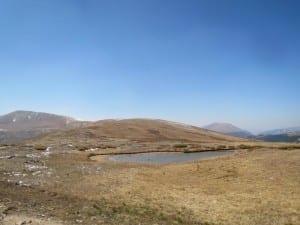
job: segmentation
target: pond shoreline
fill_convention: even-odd
[[[161,151],[157,150],[153,151],[145,151],[127,152],[120,152],[102,153],[89,153],[88,156],[89,158],[95,156],[106,156],[123,155],[131,155],[135,154],[152,153],[181,153],[190,154],[204,152],[218,152],[223,151],[221,152],[232,151],[246,151],[249,149],[214,149],[210,150],[188,151],[177,150],[179,151],[174,150],[170,151],[163,150]]]
[[[111,161],[124,162],[138,163],[155,164],[160,164],[177,163],[195,161],[200,160],[204,160],[213,158],[224,157],[234,155],[240,151],[236,150],[222,150],[216,151],[209,151],[193,152],[186,153],[181,151],[175,152],[151,152],[137,153],[123,154],[101,155],[93,156],[89,158],[92,160],[97,162],[97,156],[102,158],[103,157]]]

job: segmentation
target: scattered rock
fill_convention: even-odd
[[[15,155],[12,155],[8,156],[0,156],[0,159],[11,159],[17,157]]]
[[[9,212],[17,210],[17,207],[14,206],[10,206],[6,208],[2,213],[2,214],[7,215],[9,214]]]

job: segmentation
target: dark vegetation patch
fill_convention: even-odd
[[[176,144],[172,147],[177,148],[186,148],[189,146],[186,144]]]
[[[45,151],[47,148],[47,146],[41,145],[37,145],[33,146],[34,149],[40,151]]]

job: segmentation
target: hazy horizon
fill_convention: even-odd
[[[279,128],[300,126],[300,74],[299,54],[300,50],[300,15],[298,11],[300,5],[299,1],[257,1],[244,2],[231,0],[225,1],[143,1],[132,0],[118,1],[79,1],[59,0],[32,1],[2,0],[0,4],[0,17],[1,33],[0,38],[1,58],[0,77],[1,88],[0,107],[0,115],[17,110],[31,110],[65,115],[84,120],[93,120],[115,118],[157,118],[202,126],[215,122],[227,122],[256,133],[261,131]]]

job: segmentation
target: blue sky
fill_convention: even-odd
[[[233,123],[241,127],[255,131],[300,125],[300,3],[296,0],[253,0],[249,1],[233,0],[150,0],[0,0],[0,115],[19,109],[42,111],[68,115],[78,118],[92,120],[107,118],[124,118],[139,117],[160,118],[193,124],[201,126],[216,121]]]

